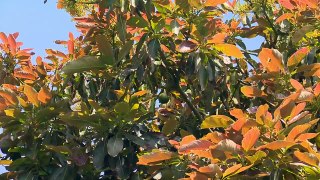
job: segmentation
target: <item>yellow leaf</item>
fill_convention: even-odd
[[[212,128],[221,127],[225,128],[227,127],[233,123],[233,121],[230,117],[223,115],[213,115],[208,117],[202,122],[201,127],[201,129]]]
[[[207,0],[205,4],[205,6],[213,6],[214,7],[220,4],[222,4],[228,1],[226,0]]]
[[[9,165],[13,162],[11,160],[0,160],[0,165]]]
[[[216,44],[214,47],[219,51],[220,51],[225,54],[225,55],[230,56],[237,58],[243,58],[244,56],[240,50],[240,49],[235,46],[236,45],[228,44]]]
[[[39,103],[38,97],[38,93],[30,86],[26,84],[24,86],[24,92],[30,102],[37,107],[39,107],[40,101]]]

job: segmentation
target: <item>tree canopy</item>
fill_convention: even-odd
[[[192,180],[213,179],[320,179],[320,140],[318,123],[320,114],[320,0],[115,0],[58,0],[57,8],[64,9],[71,14],[81,35],[77,38],[70,32],[68,40],[57,40],[56,43],[66,47],[66,52],[46,48],[47,57],[35,57],[30,49],[22,49],[17,33],[9,34],[0,33],[0,127],[4,129],[0,137],[0,148],[4,154],[0,162],[9,171],[0,175],[4,179],[51,179],[55,180],[84,179],[188,179]],[[244,39],[262,37],[264,41],[251,49]]]

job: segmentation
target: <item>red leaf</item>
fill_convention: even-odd
[[[255,128],[250,129],[244,136],[242,142],[242,146],[245,151],[248,151],[249,150],[254,146],[258,139],[260,135],[260,131],[259,129],[255,127]]]
[[[194,141],[193,141],[187,144],[183,145],[180,146],[178,150],[179,150],[180,153],[187,153],[191,151],[192,150],[205,150],[207,149],[212,145],[214,144],[209,141],[205,140],[196,140]]]

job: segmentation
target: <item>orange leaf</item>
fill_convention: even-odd
[[[306,105],[306,102],[301,102],[303,103],[300,103],[296,106],[294,107],[290,115],[290,117],[289,122],[291,120],[301,112],[303,111]]]
[[[260,52],[258,57],[259,57],[261,64],[265,67],[268,72],[278,72],[284,69],[283,67],[282,60],[282,55],[278,50],[274,49],[262,48],[261,52]]]
[[[215,175],[218,174],[216,175],[221,176],[222,174],[222,172],[220,168],[217,164],[210,164],[207,166],[201,167],[197,170],[202,173],[211,175]]]
[[[38,107],[40,103],[39,102],[38,97],[38,93],[30,86],[26,84],[24,86],[24,92],[30,102],[37,107]]]
[[[291,13],[285,13],[283,14],[279,17],[276,19],[276,23],[278,24],[287,19],[290,19],[295,15]]]
[[[238,47],[232,44],[216,44],[214,47],[219,51],[220,51],[225,54],[225,55],[230,56],[237,58],[243,58],[244,56]]]
[[[279,4],[287,9],[291,10],[295,8],[295,6],[289,1],[291,0],[278,0]]]
[[[43,103],[46,104],[51,100],[52,96],[52,95],[49,89],[45,86],[43,86],[39,92],[38,95],[38,100]]]
[[[19,101],[16,94],[11,90],[3,87],[0,87],[0,96],[1,96],[8,102],[13,105],[19,104],[18,103]]]
[[[275,141],[264,145],[257,148],[257,150],[265,149],[276,150],[283,148],[288,148],[296,144],[296,143],[288,141],[278,140],[279,141]]]
[[[320,94],[320,83],[318,83],[314,89],[314,93],[316,97],[317,96]]]
[[[241,164],[237,164],[225,170],[224,174],[223,172],[223,177],[229,176],[230,175],[234,173],[242,167],[242,165]]]
[[[187,173],[185,174],[189,175],[190,180],[208,180],[208,177],[205,175],[198,172],[190,172],[192,173]]]
[[[303,85],[301,83],[294,79],[290,79],[290,82],[293,87],[297,90],[301,90],[304,89]]]
[[[144,95],[148,93],[148,91],[146,90],[143,90],[139,91],[133,94],[132,96],[135,96],[139,97]]]
[[[303,142],[306,141],[310,139],[312,139],[319,135],[319,133],[303,133],[305,134],[301,134],[296,138],[296,142],[297,141]]]
[[[205,140],[196,140],[194,141],[193,141],[187,144],[183,145],[180,146],[178,150],[179,150],[180,153],[187,153],[191,151],[192,150],[205,150],[207,149],[212,145],[214,144],[209,141]]]
[[[153,150],[151,153],[145,154],[141,156],[138,159],[140,160],[137,163],[137,164],[142,165],[150,165],[161,162],[162,161],[168,160],[172,158],[173,157],[173,153],[172,152],[156,150]]]
[[[188,135],[188,136],[183,137],[180,143],[180,146],[191,143],[192,142],[196,140],[196,137],[192,135]]]
[[[260,135],[260,131],[259,129],[255,127],[255,128],[250,129],[244,136],[242,142],[242,146],[245,151],[247,151],[251,149],[257,141]]]
[[[298,136],[309,129],[312,126],[308,124],[304,124],[302,125],[298,125],[293,128],[289,133],[286,139],[288,141],[294,141],[297,136]]]
[[[235,117],[238,119],[245,118],[246,117],[245,113],[242,113],[244,112],[240,109],[235,108],[231,110],[230,111],[230,115],[231,115]]]
[[[215,34],[212,38],[207,40],[207,43],[210,44],[220,44],[224,43],[225,39],[227,36],[227,34],[225,33],[219,33]]]
[[[232,126],[232,130],[233,129],[236,131],[240,131],[245,123],[247,122],[247,119],[243,118],[241,118],[239,119],[230,126]]]
[[[22,71],[15,71],[14,74],[15,77],[18,78],[32,80],[34,80],[32,81],[36,80],[36,76],[33,74],[28,72]]]
[[[220,4],[222,4],[228,1],[226,0],[207,0],[205,4],[205,6],[213,6],[214,7]]]
[[[295,66],[300,63],[309,52],[309,48],[305,48],[307,47],[303,48],[302,48],[297,51],[292,55],[290,57],[288,60],[287,65],[288,67],[293,66]]]
[[[319,160],[315,155],[308,153],[304,153],[297,151],[294,152],[295,157],[296,157],[301,161],[305,163],[313,166],[318,167],[319,161]]]
[[[245,96],[250,97],[260,97],[265,96],[265,93],[256,87],[250,86],[243,86],[242,88],[241,86],[241,91]]]
[[[225,138],[223,134],[219,132],[215,131],[207,134],[202,138],[200,139],[202,140],[206,140],[210,141],[214,143],[218,143]]]
[[[6,33],[0,32],[0,38],[4,44],[8,44],[8,39],[6,35],[4,34]]]

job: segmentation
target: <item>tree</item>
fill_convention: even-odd
[[[1,86],[0,91],[1,126],[3,130],[0,141],[1,151],[5,153],[0,162],[9,172],[2,174],[2,178],[34,179],[209,179],[271,178],[276,179],[317,179],[320,175],[318,150],[320,142],[318,126],[320,103],[320,77],[319,51],[320,43],[319,0],[265,0],[261,1],[251,0],[238,1],[216,0],[174,0],[145,0],[98,0],[94,1],[74,0],[58,0],[58,8],[65,8],[73,17],[81,34],[78,38],[69,33],[69,40],[55,42],[67,47],[68,53],[47,49],[45,59],[36,56],[36,64],[32,64],[33,55],[29,49],[20,49],[22,43],[17,41],[18,33],[8,35],[0,33]],[[265,38],[263,44],[257,44],[254,50],[248,50],[243,38],[254,38],[258,36]]]

